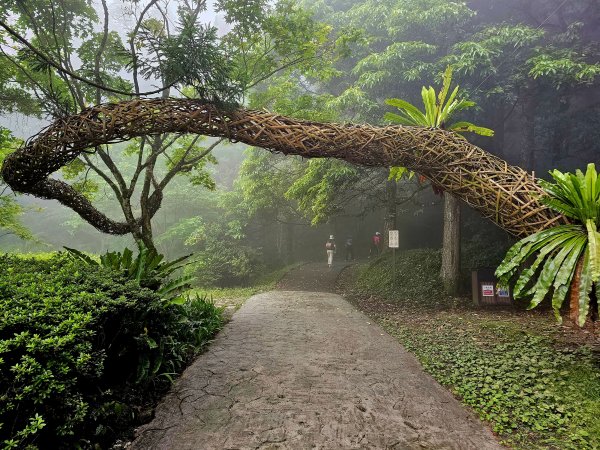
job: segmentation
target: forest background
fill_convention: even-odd
[[[225,0],[216,2],[70,2],[68,9],[61,3],[37,0],[29,2],[7,2],[0,14],[52,60],[90,80],[113,88],[115,92],[99,90],[43,63],[7,33],[1,33],[0,93],[3,122],[0,144],[3,157],[49,121],[98,103],[126,98],[122,93],[159,90],[154,96],[230,96],[250,108],[261,108],[303,119],[321,121],[348,121],[384,124],[385,98],[398,97],[418,105],[422,85],[439,85],[444,69],[450,64],[463,94],[479,106],[463,118],[494,129],[494,137],[468,137],[483,148],[542,177],[552,168],[571,171],[597,159],[600,110],[599,83],[600,6],[595,1],[450,1],[446,0],[251,2]],[[172,258],[194,252],[196,262],[192,269],[201,285],[227,286],[245,283],[265,271],[297,261],[322,258],[324,240],[333,233],[340,243],[352,235],[358,256],[367,256],[371,234],[400,228],[401,248],[440,247],[444,225],[463,230],[454,244],[462,246],[464,268],[496,264],[512,239],[468,210],[445,217],[450,195],[436,195],[421,178],[412,177],[389,178],[389,169],[358,167],[332,159],[307,160],[280,156],[215,139],[163,136],[102,147],[72,163],[59,175],[75,185],[110,217],[127,221],[142,215],[143,227],[131,236],[115,237],[102,234],[59,204],[13,194],[4,187],[0,199],[0,248],[4,251],[51,251],[67,246],[98,253],[143,242]]]

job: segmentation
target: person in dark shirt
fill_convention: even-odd
[[[345,243],[345,260],[348,261],[354,260],[353,241],[352,236],[348,236]]]

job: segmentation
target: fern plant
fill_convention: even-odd
[[[450,120],[460,112],[476,106],[475,102],[464,99],[459,99],[459,85],[450,92],[452,81],[452,67],[448,66],[445,71],[441,88],[438,94],[430,85],[427,89],[424,85],[421,92],[424,107],[424,111],[404,100],[396,98],[386,99],[385,104],[398,108],[399,113],[386,112],[383,118],[392,123],[403,125],[437,128],[449,130],[459,133],[471,132],[482,136],[494,136],[493,130],[464,121],[460,121],[449,124]],[[413,174],[403,167],[393,167],[390,171],[390,179],[399,180],[404,174],[408,173],[411,178]]]
[[[428,127],[446,129],[460,133],[471,132],[486,136],[493,136],[493,130],[464,121],[460,121],[449,124],[447,123],[459,112],[475,106],[475,102],[458,98],[459,86],[455,87],[450,94],[452,78],[452,69],[449,65],[444,74],[442,87],[437,95],[433,87],[423,87],[421,92],[424,108],[424,112],[405,100],[394,98],[388,99],[384,102],[399,109],[399,114],[388,112],[384,115],[385,119],[393,123],[404,125]]]
[[[590,309],[590,295],[594,286],[597,297],[599,293],[600,267],[600,234],[598,230],[600,223],[600,181],[594,164],[588,164],[585,175],[578,169],[575,174],[562,172],[555,170],[550,173],[555,182],[540,180],[541,185],[547,194],[540,200],[553,209],[573,220],[573,224],[556,226],[529,236],[521,240],[509,249],[505,258],[496,270],[496,275],[502,285],[508,286],[510,281],[519,273],[513,292],[515,298],[531,297],[528,309],[536,307],[552,291],[552,306],[557,320],[561,322],[560,308],[570,293],[570,316],[581,326],[585,325]],[[521,270],[530,258],[534,261],[527,267]]]
[[[137,281],[142,287],[146,287],[156,292],[166,300],[172,302],[184,302],[178,295],[183,291],[190,288],[194,276],[182,276],[174,278],[170,278],[173,273],[187,264],[183,262],[192,255],[184,256],[169,262],[163,262],[165,256],[143,246],[135,257],[133,251],[127,248],[120,252],[108,252],[100,256],[99,261],[80,251],[72,248],[64,247],[71,256],[82,261],[91,266],[102,266],[124,273],[127,278]]]

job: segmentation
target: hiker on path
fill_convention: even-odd
[[[382,238],[381,233],[377,231],[372,237],[371,241],[370,254],[370,258],[372,257],[376,257],[380,256],[381,252],[382,242]]]
[[[345,260],[348,261],[354,260],[353,241],[352,236],[348,236],[345,243]]]
[[[333,263],[333,256],[335,252],[336,248],[334,237],[335,236],[331,235],[330,236],[325,245],[326,251],[327,253],[328,267],[331,268]]]

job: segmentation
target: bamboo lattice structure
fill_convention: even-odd
[[[112,220],[99,211],[84,197],[66,183],[48,176],[77,157],[82,151],[104,144],[125,141],[137,137],[167,133],[189,133],[221,137],[289,155],[299,155],[306,158],[323,157],[339,158],[357,165],[390,167],[404,166],[421,174],[465,202],[514,236],[522,237],[567,220],[538,201],[543,191],[529,173],[471,144],[457,134],[437,129],[401,126],[379,126],[312,122],[293,119],[263,111],[219,108],[215,105],[187,99],[149,99],[94,106],[76,115],[57,121],[32,138],[20,149],[6,158],[2,170],[3,179],[16,191],[58,201],[74,210],[101,231],[113,234],[125,234],[131,231],[127,223]]]

